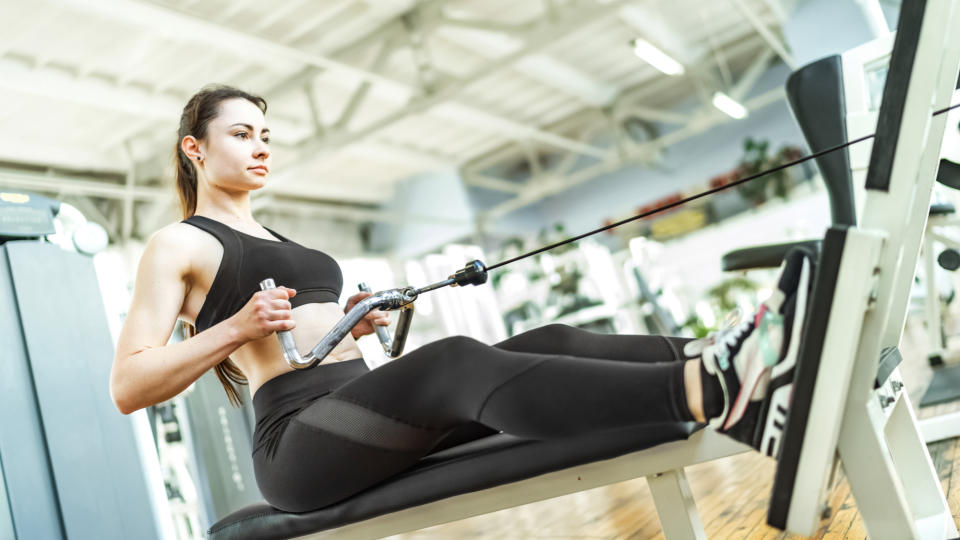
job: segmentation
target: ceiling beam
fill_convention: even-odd
[[[289,77],[279,82],[265,91],[264,96],[268,98],[300,87],[310,82],[324,70],[312,66],[308,66]],[[131,127],[118,133],[104,142],[103,147],[113,147],[127,140],[138,140],[146,135],[157,126],[160,120],[153,118],[146,118],[134,123]],[[149,161],[157,158],[159,154],[155,154],[138,160],[142,162]],[[177,122],[178,117],[164,119],[168,124]],[[163,149],[159,153],[166,153]]]
[[[362,81],[350,97],[344,108],[337,119],[333,124],[332,128],[340,130],[347,128],[359,107],[366,98],[372,86],[370,81]],[[376,71],[382,70],[393,51],[394,38],[387,38],[377,44],[373,57],[369,63],[369,69]]]
[[[152,28],[175,28],[190,40],[199,36],[216,44],[243,42],[255,50],[307,64],[315,68],[336,70],[353,75],[365,81],[379,83],[388,88],[409,94],[417,90],[407,84],[330,57],[307,52],[295,47],[275,42],[213,22],[200,19],[178,8],[158,5],[148,0],[105,0],[94,5],[104,16],[118,18],[132,24],[144,25],[144,20],[149,20]],[[411,105],[420,110],[452,94],[458,93],[463,87],[488,74],[487,70],[479,70],[466,79],[452,81],[446,88],[448,93],[438,92],[404,106],[390,116],[390,122],[375,123],[375,129],[366,129],[355,135],[314,137],[306,142],[300,160],[309,160],[318,153],[317,148],[342,147],[368,136],[373,132],[409,115]],[[597,154],[599,150],[555,134],[545,132],[535,127],[467,105],[461,105],[489,119],[494,119],[499,126],[507,128],[516,135],[529,137],[546,144],[558,146],[574,151],[585,151]],[[603,15],[612,9],[609,5],[599,9],[589,6],[579,8],[580,18],[569,17],[564,27],[573,27],[593,18],[597,12]],[[550,41],[542,36],[555,37],[556,34],[539,27],[528,37],[537,42],[536,48],[544,47]],[[491,63],[498,68],[512,64],[519,56],[510,55],[507,61],[501,60]],[[61,2],[76,3],[82,0],[59,0]],[[626,0],[614,0],[613,7]]]
[[[118,86],[126,86],[142,73],[148,64],[144,61],[149,57],[151,52],[157,44],[156,38],[147,32],[137,38],[136,44],[125,52],[125,58],[119,66],[115,66],[122,74],[116,81]],[[78,69],[78,75],[82,77],[90,74],[96,67],[97,63],[92,60]]]
[[[437,25],[447,26],[513,35],[529,31],[535,26],[533,23],[505,23],[489,20],[458,18],[452,17],[446,14],[441,14],[436,22]]]
[[[0,169],[0,186],[26,190],[35,190],[58,194],[65,197],[89,196],[116,200],[121,203],[130,197],[135,200],[156,202],[163,211],[156,214],[165,217],[177,196],[172,189],[147,187],[92,180],[61,175],[51,176],[35,173]],[[268,195],[256,197],[252,204],[254,210],[277,212],[293,211],[330,216],[361,222],[382,222],[393,223],[398,222],[398,216],[393,212],[366,209],[324,202],[280,200]],[[461,220],[411,214],[404,217],[405,221],[445,224],[450,225],[467,223]],[[107,223],[113,229],[117,229],[117,224]]]
[[[178,196],[167,200],[158,200],[138,214],[138,229],[141,236],[147,236],[163,226],[181,218]]]
[[[123,184],[93,180],[83,178],[60,175],[51,176],[42,174],[0,169],[0,185],[23,189],[35,189],[72,195],[86,195],[104,198],[114,199],[122,201],[128,196],[128,187]],[[134,186],[131,190],[132,197],[137,200],[162,200],[174,197],[175,193],[170,189],[165,189],[140,186]]]
[[[795,70],[799,67],[796,61],[788,51],[785,43],[773,33],[770,29],[750,7],[742,0],[730,0],[734,5],[762,37],[766,42],[777,54],[786,65]]]
[[[676,125],[684,125],[690,121],[690,115],[686,113],[681,113],[665,109],[656,109],[633,104],[617,110],[620,116],[632,115],[645,120],[662,123]]]
[[[524,184],[494,177],[480,173],[472,172],[463,174],[463,180],[466,185],[476,187],[520,195],[524,190]]]
[[[456,158],[414,148],[401,143],[384,139],[372,139],[351,146],[343,151],[348,154],[362,156],[368,160],[390,163],[407,163],[426,170],[455,170],[458,164]]]
[[[119,225],[116,219],[111,219],[104,215],[88,196],[82,195],[74,195],[61,198],[63,202],[75,206],[88,220],[99,224],[105,228],[110,238],[117,239],[120,237]]]
[[[125,185],[124,196],[122,202],[121,241],[125,244],[130,240],[133,232],[134,214],[134,200],[133,191],[136,186],[136,164],[134,159],[131,145],[129,141],[124,146],[124,150],[127,158],[128,168],[125,180]]]
[[[342,11],[349,6],[349,2],[343,0],[338,4],[329,5],[326,1],[321,8],[299,19],[297,25],[288,32],[289,42],[296,43],[307,34],[315,30],[317,25],[331,17],[336,17],[338,11]],[[316,3],[315,6],[320,7]]]
[[[770,11],[776,18],[778,24],[782,25],[788,20],[788,15],[786,7],[782,4],[780,0],[763,0],[763,1]]]
[[[74,73],[52,68],[36,69],[28,63],[7,58],[0,58],[0,89],[31,96],[103,110],[114,111],[136,117],[149,117],[155,119],[169,119],[178,117],[180,106],[179,100],[167,95],[157,95],[129,86],[121,87],[98,78],[78,78]]]
[[[514,69],[565,93],[575,96],[587,105],[597,107],[609,104],[617,94],[616,86],[601,81],[570,65],[544,53],[527,55],[516,62]]]
[[[728,87],[733,84],[733,80],[732,73],[727,60],[726,56],[718,44],[713,32],[706,32],[706,38],[711,52],[715,60],[722,79],[725,86]],[[702,11],[697,11],[698,15],[705,28],[709,23],[706,16]]]
[[[653,109],[640,105],[650,96],[669,91],[679,83],[677,79],[672,77],[656,77],[622,90],[615,100],[612,107],[616,118],[623,118],[632,114],[650,121],[685,126],[693,120],[693,114],[686,112],[676,112],[664,109]],[[520,152],[516,143],[506,143],[497,146],[464,162],[460,169],[466,173],[481,170],[504,159],[515,160]],[[584,109],[553,124],[547,129],[567,132],[595,125],[598,117],[595,110]],[[732,44],[727,47],[728,56],[732,59],[747,54],[754,54],[768,49],[760,37],[751,37]],[[587,135],[580,133],[577,138],[582,139]],[[700,62],[707,62],[707,58],[701,58]]]
[[[293,213],[305,215],[348,220],[362,223],[369,222],[391,223],[398,224],[411,222],[436,224],[453,226],[471,223],[466,220],[405,213],[401,215],[394,211],[387,211],[372,209],[366,209],[332,204],[279,200],[272,195],[264,195],[253,200],[251,204],[253,213],[277,213],[286,214]]]
[[[689,70],[700,55],[700,51],[695,50],[682,40],[681,33],[674,31],[671,23],[648,5],[641,5],[634,2],[621,7],[618,11],[618,15],[621,20],[636,30],[644,38],[653,43]]]
[[[149,0],[99,0],[95,2],[80,0],[57,0],[58,3],[72,5],[86,12],[95,12],[108,19],[119,20],[136,27],[143,27],[148,31],[170,35],[186,42],[203,41],[215,48],[233,50],[241,46],[251,56],[261,56],[267,62],[282,58],[292,62],[340,72],[362,79],[394,87],[400,84],[387,77],[317,54],[267,39],[251,33],[241,31],[221,23],[205,19],[175,7],[157,4]]]
[[[579,141],[545,130],[532,127],[512,121],[504,121],[502,117],[477,109],[465,106],[454,100],[437,105],[431,109],[430,114],[469,126],[495,133],[503,134],[510,138],[535,140],[544,144],[576,153],[592,156],[601,156],[606,152],[603,148]]]
[[[24,24],[18,21],[18,24],[6,25],[0,39],[0,57],[4,56],[16,46],[23,37],[30,35],[37,35],[37,29],[58,16],[57,10],[51,9],[42,10],[41,14],[28,18],[29,22]],[[30,7],[20,9],[27,9],[33,12],[34,8]],[[28,4],[20,4],[19,5],[25,6]]]
[[[61,141],[50,139],[45,141],[41,144],[35,139],[17,134],[8,129],[9,133],[0,133],[0,162],[35,165],[46,167],[84,171],[93,170],[122,175],[124,170],[115,153],[98,151],[94,149],[82,148],[67,141]],[[21,103],[20,99],[15,102]]]
[[[768,69],[776,54],[770,49],[763,49],[754,59],[741,76],[735,85],[730,90],[730,97],[740,102],[754,87],[759,79]]]
[[[323,137],[315,137],[304,142],[300,149],[301,156],[300,164],[304,166],[321,157],[334,148],[340,148],[366,139],[411,116],[420,114],[438,104],[456,99],[468,87],[475,82],[513,64],[524,56],[535,53],[551,44],[554,40],[584,25],[609,15],[624,4],[627,0],[615,0],[603,5],[577,5],[562,12],[554,22],[541,24],[525,36],[525,45],[519,50],[487,63],[465,77],[448,81],[437,88],[435,92],[412,100],[406,105],[373,123],[353,132],[333,134]],[[557,146],[579,152],[588,151],[595,154],[598,148],[552,133],[540,128],[535,128],[502,118],[496,117],[501,126],[512,126],[515,131],[514,136],[525,136],[551,146]],[[474,109],[478,116],[493,117],[488,113]],[[275,181],[272,185],[276,186],[282,182]]]
[[[595,178],[600,175],[623,167],[625,161],[641,159],[648,154],[662,149],[705,132],[713,127],[733,120],[718,111],[707,110],[699,121],[693,122],[688,126],[666,134],[654,140],[630,149],[623,154],[611,149],[608,157],[599,163],[584,168],[550,183],[529,184],[527,189],[517,197],[500,204],[482,213],[480,217],[487,224],[505,215],[555,194]],[[783,88],[777,88],[746,101],[743,105],[749,110],[756,110],[785,99],[785,94]]]

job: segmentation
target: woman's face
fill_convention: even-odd
[[[200,163],[208,181],[217,186],[228,189],[257,189],[264,186],[271,165],[271,153],[269,147],[270,132],[265,123],[265,117],[258,107],[246,99],[237,98],[226,100],[220,103],[219,114],[208,124],[206,136],[198,145],[202,159]]]

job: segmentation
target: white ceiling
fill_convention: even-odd
[[[175,202],[170,173],[177,119],[188,96],[211,81],[236,85],[267,97],[274,147],[274,172],[264,200],[292,200],[323,213],[337,207],[337,216],[362,220],[379,219],[371,210],[392,196],[396,182],[422,171],[459,169],[469,187],[511,192],[516,197],[491,212],[496,217],[591,176],[564,172],[533,189],[516,179],[492,178],[489,171],[520,163],[535,175],[549,158],[587,155],[609,168],[631,159],[649,159],[656,147],[702,131],[726,119],[706,105],[713,92],[721,89],[742,100],[772,59],[792,63],[780,37],[780,27],[793,0],[322,0],[292,0],[272,4],[243,0],[37,0],[29,2],[0,1],[0,20],[6,21],[0,44],[0,185],[48,192],[77,203],[90,218],[106,223],[112,235],[142,237],[169,218]],[[679,127],[667,140],[639,143],[626,139],[630,152],[618,152],[599,135],[623,138],[622,120],[628,116]],[[686,74],[669,78],[634,56],[628,42],[642,36],[682,62]],[[697,96],[704,107],[678,112],[679,104]],[[776,92],[746,102],[759,107],[781,97]]]

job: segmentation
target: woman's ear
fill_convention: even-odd
[[[183,138],[180,146],[183,152],[187,155],[190,160],[197,160],[202,161],[202,150],[199,142],[194,136],[188,135]]]

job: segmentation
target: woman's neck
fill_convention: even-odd
[[[221,204],[220,205],[211,203],[203,204],[198,203],[195,213],[201,215],[206,216],[229,225],[254,224],[256,223],[252,215],[249,205]]]

